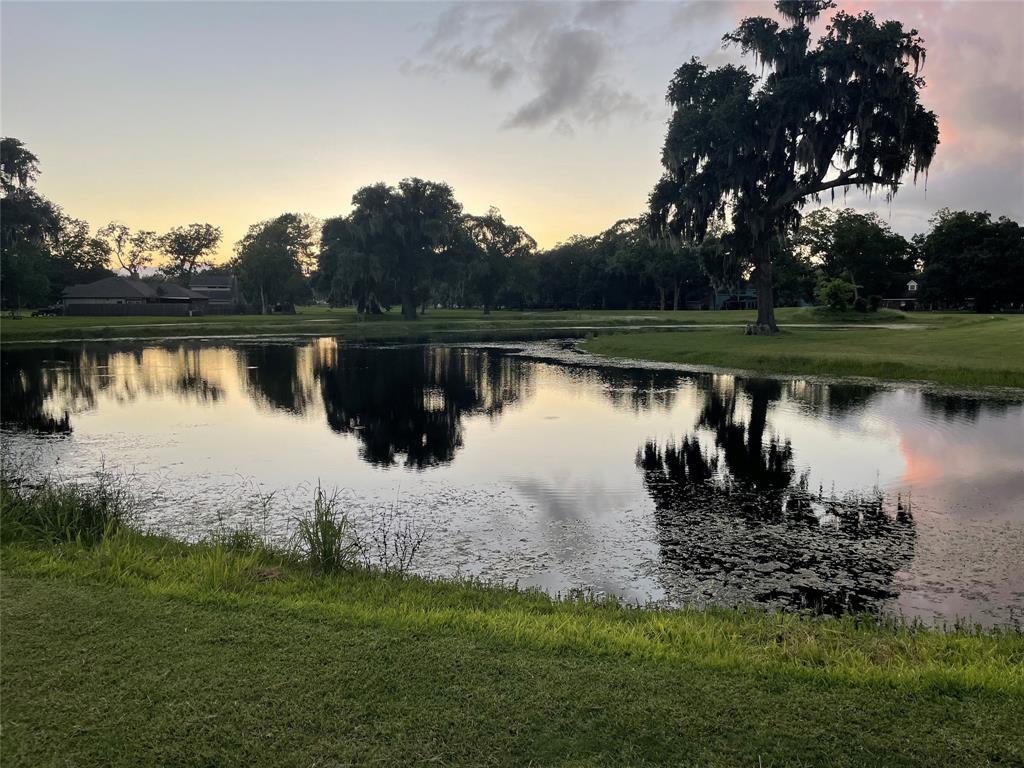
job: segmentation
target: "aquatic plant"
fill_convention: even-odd
[[[361,544],[348,513],[342,508],[339,491],[334,490],[329,493],[318,483],[314,494],[313,507],[297,520],[297,528],[294,538],[295,550],[299,557],[321,572],[330,572],[353,568],[357,563],[361,548]]]

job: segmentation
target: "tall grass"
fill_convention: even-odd
[[[99,471],[90,482],[68,482],[52,478],[30,479],[22,466],[5,456],[0,469],[0,541],[24,540],[53,544],[76,542],[93,544],[137,522],[140,503],[131,490],[128,479],[105,471]]]
[[[332,572],[351,568],[357,563],[361,550],[361,543],[350,518],[341,505],[338,490],[328,492],[318,483],[315,491],[312,510],[297,520],[297,528],[294,538],[294,548],[300,558],[322,572]]]
[[[375,510],[361,531],[337,490],[327,490],[317,483],[310,508],[294,521],[295,531],[287,542],[272,539],[265,529],[261,534],[250,527],[217,529],[195,544],[202,557],[202,572],[209,575],[211,584],[245,581],[244,571],[271,563],[305,567],[322,574],[356,569],[403,574],[409,572],[427,534],[392,507]],[[9,543],[23,542],[38,545],[78,544],[85,546],[108,544],[123,535],[138,535],[146,503],[133,490],[131,478],[101,470],[89,481],[70,481],[51,476],[33,477],[26,457],[0,456],[0,542]],[[257,500],[266,518],[273,494],[261,494]],[[240,559],[249,565],[239,569]]]

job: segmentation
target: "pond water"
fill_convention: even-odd
[[[126,474],[150,503],[147,526],[187,538],[243,522],[285,538],[317,482],[340,489],[354,516],[366,525],[385,507],[429,533],[414,569],[433,576],[472,576],[564,593],[576,587],[646,603],[755,604],[786,610],[868,610],[938,622],[964,619],[988,625],[1019,624],[1024,615],[1024,403],[939,394],[920,389],[606,365],[553,343],[497,347],[347,345],[325,337],[314,341],[126,343],[10,349],[2,354],[3,443],[44,470],[75,478],[106,467]],[[275,501],[263,512],[255,499],[272,491]]]

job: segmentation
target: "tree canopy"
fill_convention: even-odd
[[[923,299],[946,303],[952,306],[964,306],[972,299],[976,310],[983,311],[1024,307],[1024,228],[1004,216],[994,221],[988,212],[953,211],[942,208],[931,221],[932,229],[926,236],[916,239],[924,266],[921,291]]]
[[[292,213],[287,213],[270,220],[251,225],[246,235],[236,244],[236,257],[233,264],[244,292],[254,302],[258,301],[262,313],[266,314],[269,306],[278,303],[293,303],[305,295],[307,289],[302,269],[315,251],[316,234],[307,217]]]
[[[801,206],[836,188],[882,189],[894,196],[908,171],[916,175],[927,170],[938,143],[937,117],[917,101],[925,81],[918,75],[926,53],[916,30],[906,31],[899,21],[877,22],[873,14],[836,12],[816,46],[811,47],[810,23],[835,4],[829,0],[779,0],[775,6],[785,23],[764,17],[746,18],[725,39],[770,71],[763,80],[741,67],[729,65],[712,70],[696,58],[678,68],[669,86],[666,99],[674,109],[661,155],[665,173],[650,195],[650,206],[656,229],[671,243],[703,240],[713,222],[730,219],[735,233],[734,245],[753,267],[758,293],[758,324],[768,332],[775,332],[771,239],[782,237],[799,222]]]
[[[107,249],[102,240],[91,235],[87,223],[69,216],[33,188],[39,173],[39,159],[19,140],[8,136],[0,140],[0,267],[0,292],[4,305],[11,309],[46,304],[56,299],[65,286],[82,279],[97,279],[106,275]]]
[[[29,150],[21,140],[11,137],[5,137],[0,140],[0,182],[5,193],[17,188],[25,188],[31,186],[39,176],[39,161],[36,155]]]
[[[855,285],[859,294],[881,296],[898,295],[915,271],[916,254],[910,243],[903,237],[895,232],[874,213],[864,214],[848,208],[839,210],[824,208],[813,211],[803,218],[795,239],[797,245],[806,248],[811,259],[819,265],[828,278],[841,278]]]
[[[167,276],[188,282],[200,268],[212,266],[211,256],[221,241],[222,232],[220,228],[207,223],[194,223],[189,225],[175,227],[159,238],[159,246],[166,258],[166,263],[162,270]]]
[[[403,317],[415,320],[418,305],[429,297],[429,286],[440,265],[451,256],[456,247],[465,245],[462,226],[462,208],[448,184],[407,177],[394,187],[381,183],[361,188],[352,198],[353,210],[349,216],[325,222],[322,239],[321,277],[334,287],[354,295],[361,310],[378,311],[392,293],[401,304]]]
[[[468,269],[473,289],[483,307],[485,314],[490,312],[500,292],[508,285],[517,261],[530,258],[536,253],[537,243],[524,229],[507,223],[498,209],[492,207],[485,216],[466,215],[463,224],[472,244]]]

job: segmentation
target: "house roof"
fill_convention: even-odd
[[[198,300],[208,300],[207,296],[185,287],[171,282],[160,282],[151,284],[154,293],[157,298],[185,299]]]
[[[207,296],[170,282],[149,283],[129,278],[115,276],[101,279],[92,283],[74,285],[65,289],[62,295],[66,298],[143,299],[148,300],[172,299],[195,300],[208,300]]]
[[[198,274],[192,278],[190,285],[193,288],[229,288],[233,287],[235,279],[233,275],[210,275]]]
[[[67,298],[130,298],[134,299],[145,298],[153,298],[157,295],[150,286],[142,281],[115,276],[101,279],[92,283],[69,286],[62,294]]]

